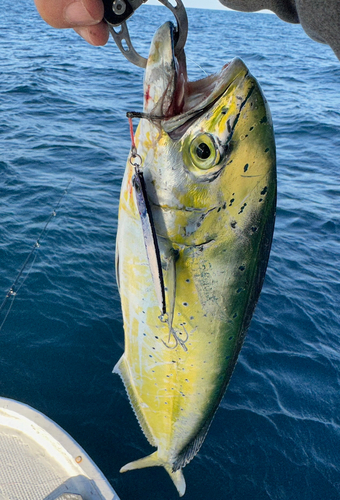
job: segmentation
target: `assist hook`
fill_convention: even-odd
[[[104,18],[108,25],[111,33],[118,47],[125,57],[132,63],[140,67],[145,68],[147,63],[147,59],[141,56],[134,48],[131,41],[127,25],[126,20],[131,17],[137,8],[148,0],[103,0],[104,6]],[[179,55],[185,46],[188,30],[188,22],[186,10],[181,0],[171,0],[177,4],[173,6],[169,0],[160,0],[158,1],[171,10],[175,17],[177,22],[177,35],[175,43],[175,54]]]

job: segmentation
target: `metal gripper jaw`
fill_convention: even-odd
[[[133,47],[126,22],[133,14],[137,8],[148,0],[103,0],[104,6],[104,18],[108,25],[111,33],[118,47],[125,57],[132,63],[142,68],[146,68],[147,59],[141,56]],[[169,0],[158,0],[174,14],[177,22],[177,34],[175,48],[175,54],[178,55],[183,50],[187,38],[188,28],[188,21],[185,8],[181,0],[174,0],[175,6],[171,4]]]

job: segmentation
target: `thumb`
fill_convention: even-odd
[[[41,16],[47,23],[56,28],[74,28],[82,26],[92,26],[98,24],[103,19],[104,11],[102,0],[34,0],[38,11]]]

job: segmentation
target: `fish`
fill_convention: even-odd
[[[264,281],[273,235],[276,206],[276,158],[273,126],[269,107],[257,81],[238,57],[222,67],[220,72],[192,82],[188,80],[184,49],[179,55],[175,53],[176,30],[169,21],[158,28],[152,41],[144,78],[144,111],[133,115],[141,118],[134,137],[144,184],[144,200],[136,190],[136,170],[133,151],[128,159],[121,187],[116,245],[116,273],[123,315],[125,351],[113,370],[120,375],[141,428],[150,444],[157,449],[150,455],[122,466],[121,472],[162,465],[183,497],[186,485],[182,469],[195,457],[204,441],[216,411],[229,383]],[[153,227],[159,254],[159,260],[148,257],[150,223]],[[164,309],[161,304],[155,283],[159,279],[164,285]],[[145,202],[152,216],[146,226],[141,219]]]

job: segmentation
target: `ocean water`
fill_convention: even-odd
[[[120,466],[152,452],[130,408],[121,380],[110,372],[123,352],[123,331],[119,299],[114,274],[114,253],[120,185],[130,144],[126,110],[141,110],[143,71],[134,67],[122,57],[112,41],[101,49],[89,46],[72,31],[51,29],[38,17],[31,0],[3,1],[0,22],[0,294],[4,297],[70,180],[71,183],[35,252],[36,260],[24,270],[24,281],[6,319],[0,331],[0,396],[18,399],[42,411],[68,431],[92,457],[123,500],[167,500],[179,498],[165,471],[157,468],[119,474]],[[287,25],[272,15],[188,9],[190,31],[186,49],[191,80],[218,70],[234,56],[240,56],[260,83],[271,107],[276,135],[278,167],[278,209],[273,245],[264,287],[232,380],[199,454],[184,470],[187,483],[186,500],[297,500],[340,499],[340,311],[340,64],[329,47],[312,42],[298,25]],[[146,55],[154,30],[171,15],[164,7],[143,6],[129,23],[137,49]]]

